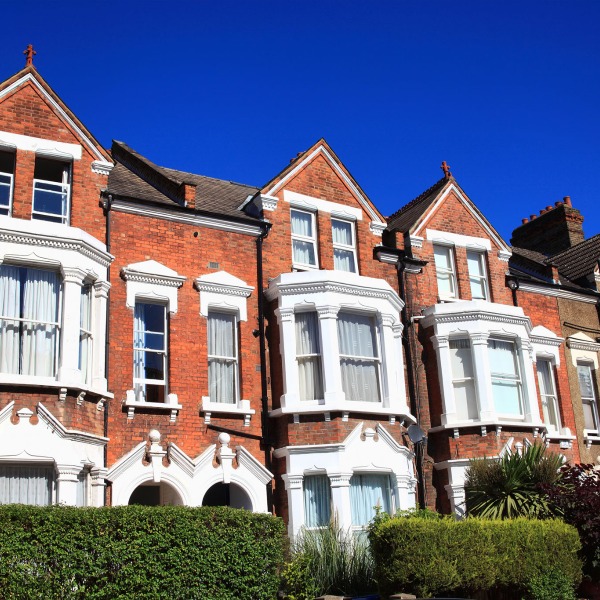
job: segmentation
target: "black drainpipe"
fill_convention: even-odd
[[[403,330],[402,341],[405,353],[407,377],[408,389],[411,409],[414,413],[417,419],[417,423],[420,427],[421,420],[420,408],[420,399],[417,394],[414,371],[414,362],[410,342],[410,330],[412,323],[408,314],[406,297],[405,292],[406,288],[404,279],[405,275],[406,265],[403,257],[398,256],[397,273],[400,296],[404,303],[401,313],[401,318],[403,326]],[[423,444],[420,442],[414,444],[415,456],[415,461],[417,473],[418,499],[420,508],[424,509],[426,505],[424,480],[423,473],[423,459],[424,451]]]
[[[268,411],[269,406],[268,401],[268,390],[266,364],[266,342],[264,308],[263,279],[263,241],[268,235],[271,227],[271,223],[263,222],[263,230],[256,240],[257,250],[257,277],[258,299],[258,323],[261,373],[261,414],[262,440],[264,445],[265,457],[265,465],[268,470],[272,472],[272,462],[271,458],[272,442],[270,436],[270,427]],[[272,512],[273,506],[273,496],[271,483],[269,482],[266,487],[267,491],[267,504]]]
[[[106,220],[106,236],[105,243],[107,252],[110,253],[111,243],[111,209],[113,197],[112,194],[106,194],[105,199],[103,203],[103,207]],[[108,386],[109,364],[109,347],[110,297],[110,289],[109,287],[106,308],[105,339],[105,374]],[[104,437],[108,437],[108,422],[110,402],[107,400],[104,404]],[[108,491],[107,486],[111,484],[105,481],[104,492],[104,506],[107,506]],[[106,469],[108,464],[108,449],[105,443],[104,450],[104,463]],[[110,284],[111,267],[109,263],[107,270],[107,280]]]

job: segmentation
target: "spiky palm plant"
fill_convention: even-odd
[[[533,518],[547,518],[555,515],[545,495],[539,487],[544,484],[551,484],[559,480],[562,457],[557,454],[546,452],[545,446],[539,443],[528,447],[521,452],[507,452],[500,460],[485,458],[472,460],[466,474],[465,489],[467,513],[472,516],[494,519],[507,519],[522,516]]]

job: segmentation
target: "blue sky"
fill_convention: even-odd
[[[283,168],[293,156],[324,136],[383,214],[390,214],[441,178],[440,162],[446,159],[461,186],[507,241],[520,220],[568,195],[585,216],[584,229],[588,237],[600,232],[600,213],[597,209],[596,183],[600,162],[600,3],[596,0],[495,1],[283,0],[132,2],[39,2],[35,0],[3,6],[4,31],[0,39],[0,79],[8,77],[24,65],[23,49],[31,42],[38,52],[34,62],[41,74],[102,143],[109,147],[112,138],[122,140],[160,165],[260,186]]]

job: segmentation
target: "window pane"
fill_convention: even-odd
[[[16,503],[42,506],[52,504],[52,492],[54,480],[54,469],[49,466],[32,466],[0,465],[0,504],[11,504]]]
[[[344,313],[339,313],[338,322],[338,334],[340,350],[341,354],[345,355],[367,357],[376,357],[376,335],[373,320],[370,316],[356,314]]]
[[[337,270],[349,272],[356,272],[356,268],[354,256],[354,252],[348,250],[334,248],[334,269]]]
[[[454,339],[450,341],[450,352],[455,402],[456,413],[458,420],[470,420],[478,418],[478,411],[476,397],[470,341],[467,339]]]
[[[35,165],[34,178],[37,179],[62,183],[67,183],[68,172],[70,167],[69,163],[44,157],[37,156],[35,160]]]
[[[315,400],[324,398],[321,353],[317,314],[314,312],[296,313],[295,317],[296,351],[299,372],[300,400]]]
[[[291,212],[292,233],[297,235],[301,235],[307,237],[313,237],[312,222],[312,214],[293,210]]]
[[[507,381],[492,381],[493,395],[496,411],[501,414],[521,415],[522,413],[520,401],[520,390],[518,384]]]
[[[390,513],[392,509],[390,477],[387,475],[375,475],[367,474],[365,475],[353,475],[350,481],[350,492],[352,519],[352,524],[356,526],[366,526],[375,514],[375,507],[378,506],[385,512]]]
[[[331,495],[330,497],[330,483],[327,475],[312,475],[310,476],[305,476],[303,484],[304,488],[304,505],[305,527],[321,527],[326,526],[330,520]]]
[[[164,305],[136,302],[134,312],[134,371],[136,399],[140,401],[153,402],[164,402],[166,392],[167,364],[166,350],[167,346],[166,329],[166,309]]]
[[[293,262],[308,265],[316,265],[315,248],[313,242],[309,242],[298,240],[293,240]]]
[[[226,313],[210,312],[208,318],[208,347],[209,369],[209,396],[211,401],[232,404],[237,403],[236,382],[237,359],[236,334],[237,321],[235,315]]]
[[[504,341],[494,340],[489,340],[488,343],[490,362],[490,369],[493,374],[499,374],[512,377],[517,377],[517,369],[515,352],[513,343]]]
[[[458,379],[473,378],[473,370],[470,344],[469,340],[465,339],[450,340],[450,351],[453,379]]]
[[[591,375],[591,368],[587,365],[578,365],[577,368],[580,390],[582,398],[594,398],[594,392],[592,380]]]
[[[349,246],[353,246],[352,224],[348,222],[336,220],[332,220],[332,236],[334,244],[340,244]]]
[[[550,430],[557,431],[560,429],[560,425],[556,394],[555,389],[552,365],[549,360],[542,359],[538,359],[537,363],[538,381],[540,392],[544,422]]]
[[[434,257],[436,269],[441,270],[451,270],[450,249],[445,247],[435,246],[434,249]]]

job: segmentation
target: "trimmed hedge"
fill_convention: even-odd
[[[474,595],[479,592],[505,593],[505,597],[521,598],[531,582],[544,573],[553,572],[564,576],[575,585],[581,581],[581,562],[577,554],[581,547],[577,530],[559,520],[530,520],[524,518],[500,521],[471,518],[462,521],[446,518],[437,520],[414,517],[388,517],[384,515],[375,519],[369,533],[379,591],[385,596],[401,591],[414,593],[418,596],[449,595]]]
[[[59,598],[64,599],[128,599],[151,598],[222,600],[272,600],[276,597],[284,549],[284,526],[282,520],[271,516],[223,507],[151,507],[137,506],[106,508],[37,507],[13,505],[0,507],[0,588],[3,599]]]

